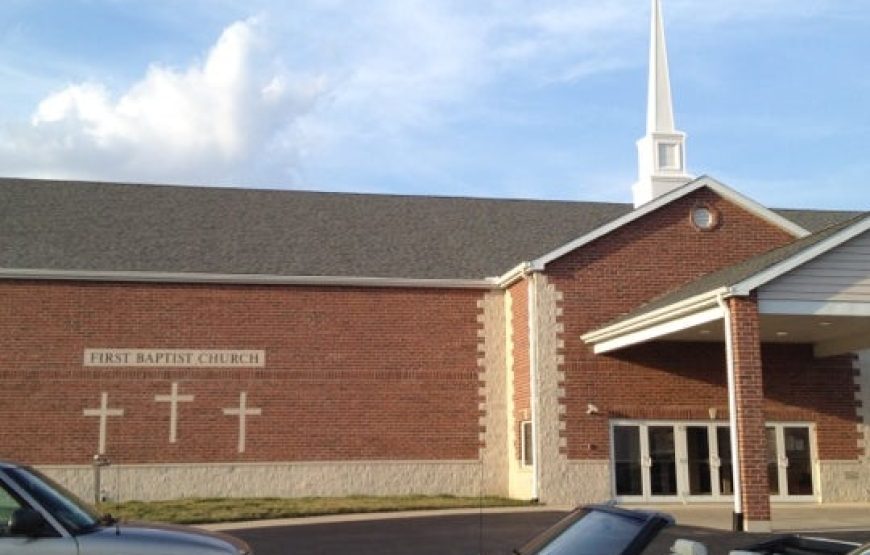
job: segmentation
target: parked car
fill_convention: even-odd
[[[860,546],[856,543],[820,538],[797,535],[784,535],[773,539],[751,545],[738,551],[732,551],[732,555],[778,555],[782,554],[831,555],[867,555],[870,551],[870,544]]]
[[[564,518],[519,549],[514,550],[515,555],[640,555],[662,529],[674,523],[673,517],[662,513],[634,511],[607,505],[591,505],[575,509]]]
[[[121,523],[109,516],[99,516],[95,510],[53,481],[34,469],[18,464],[0,462],[0,555],[131,555],[252,555],[252,550],[242,541],[227,535],[208,532],[188,527],[139,523]]]
[[[651,544],[661,531],[674,523],[673,518],[663,513],[628,510],[609,505],[591,505],[578,508],[554,525],[518,549],[514,550],[515,555],[666,555],[664,551],[671,555],[708,555],[707,547],[699,542],[686,539],[677,539],[667,547],[662,547],[662,541]],[[731,551],[729,555],[870,555],[870,544],[863,545],[835,540],[795,535],[783,535]]]

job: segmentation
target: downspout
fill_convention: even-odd
[[[529,357],[531,428],[531,435],[533,459],[533,464],[531,490],[531,498],[535,500],[539,499],[539,486],[541,461],[538,437],[538,422],[539,418],[538,409],[538,357],[537,348],[538,312],[537,291],[538,273],[532,271],[528,284],[528,308],[529,330]]]
[[[742,487],[740,467],[740,449],[738,444],[736,383],[733,350],[732,320],[730,310],[724,299],[724,294],[720,293],[716,298],[718,304],[723,312],[727,374],[727,379],[729,410],[729,421],[734,492],[734,511],[732,519],[732,526],[734,531],[743,531]]]

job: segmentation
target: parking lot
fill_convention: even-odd
[[[396,555],[414,554],[433,555],[510,554],[513,550],[566,514],[562,511],[544,509],[535,511],[471,513],[426,513],[418,515],[359,516],[260,523],[241,529],[233,529],[231,524],[218,527],[248,541],[259,555],[286,555],[296,553],[313,553],[327,555],[342,553]],[[747,534],[730,532],[726,529],[685,523],[694,520],[716,524],[731,518],[728,507],[715,506],[696,508],[676,506],[669,509],[677,518],[678,525],[664,530],[646,551],[651,554],[666,554],[676,538],[687,538],[706,543],[711,555],[726,554],[731,550],[771,537],[776,534]],[[802,520],[806,526],[799,528],[820,536],[858,542],[870,541],[870,524],[862,527],[852,526],[857,522],[870,522],[870,506],[852,506],[835,507],[803,506],[779,510],[779,522],[795,524]],[[836,514],[854,515],[840,522],[833,522]]]

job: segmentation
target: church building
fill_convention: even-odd
[[[615,499],[622,502],[730,503],[745,530],[769,530],[771,509],[781,502],[870,502],[870,263],[870,216],[867,212],[775,209],[765,207],[715,179],[686,172],[686,136],[675,126],[659,0],[653,0],[647,133],[638,143],[639,173],[631,204],[354,194],[0,178],[0,418],[4,422],[0,458],[36,465],[84,496],[93,496],[94,458],[102,462],[101,487],[106,497],[119,500],[188,497],[395,495],[410,494],[500,495],[558,505]]]

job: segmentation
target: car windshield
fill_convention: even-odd
[[[641,518],[632,518],[615,512],[604,510],[584,510],[574,512],[552,528],[536,538],[515,553],[523,555],[621,555],[643,532],[647,520]]]
[[[58,520],[70,533],[75,535],[92,530],[99,525],[100,518],[95,510],[58,484],[35,470],[27,468],[12,468],[6,472],[32,497]]]
[[[643,522],[631,520],[607,513],[592,511],[567,529],[558,537],[540,551],[538,555],[604,555],[621,553],[632,541],[643,526]]]

